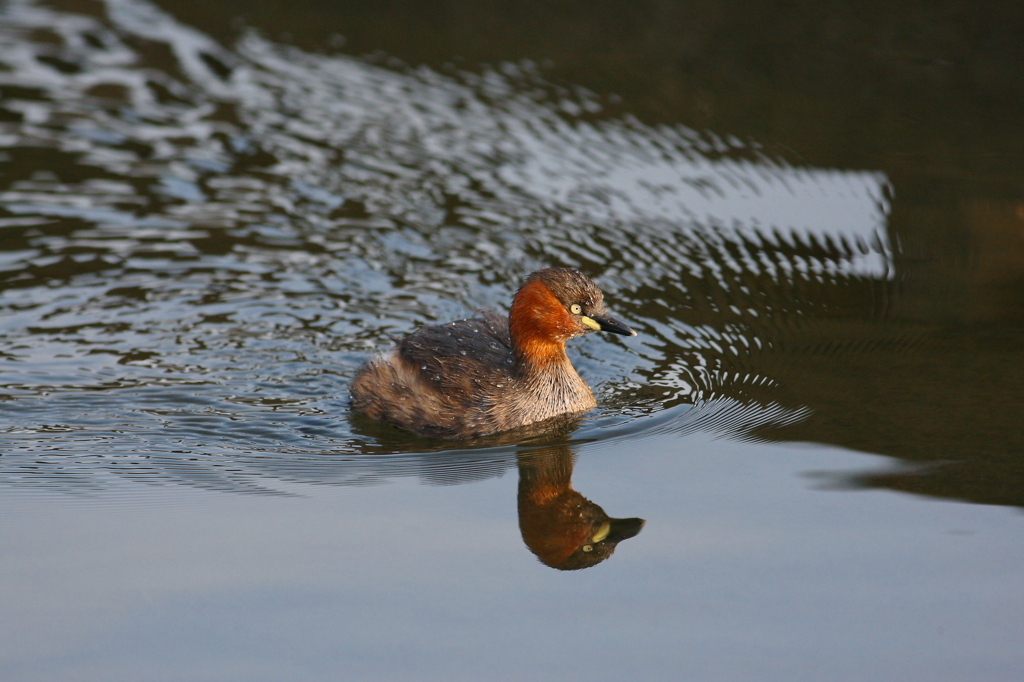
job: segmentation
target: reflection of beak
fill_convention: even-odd
[[[585,325],[597,331],[603,331],[628,336],[637,336],[636,332],[624,324],[607,315],[599,315],[590,317],[584,316],[580,319]]]
[[[645,524],[645,520],[639,518],[613,519],[606,521],[595,535],[593,539],[594,543],[603,541],[614,543],[634,537],[641,531]],[[597,536],[603,533],[603,535],[599,540]]]
[[[611,524],[609,520],[605,520],[597,532],[591,537],[591,542],[598,543],[608,537],[611,529]]]

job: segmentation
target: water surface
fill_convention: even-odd
[[[617,17],[574,3],[581,42],[563,45],[558,28],[511,23],[493,43],[472,38],[459,11],[423,21],[412,5],[383,10],[355,3],[345,16],[309,1],[284,17],[275,3],[207,10],[195,3],[16,1],[0,9],[0,531],[4,539],[0,663],[4,679],[455,679],[1018,679],[1022,671],[1021,547],[1024,224],[1015,104],[1021,99],[1013,54],[946,19],[919,20],[926,35],[954,36],[922,46],[901,32],[909,19],[879,11],[869,19],[894,31],[865,45],[856,20],[834,18],[788,48],[765,39],[746,20],[625,10]],[[419,325],[504,307],[524,275],[542,266],[576,266],[599,280],[612,312],[640,332],[635,340],[595,335],[572,342],[572,360],[598,394],[598,410],[549,432],[463,443],[424,441],[349,414],[346,383],[365,358]],[[530,480],[571,486],[613,518],[645,518],[644,528],[584,570],[560,571],[538,545]],[[610,52],[583,39],[587,29],[622,33]],[[821,25],[816,15],[785,12],[775,26]],[[685,55],[673,45],[675,19],[691,25]],[[803,54],[830,55],[817,69],[799,70]],[[575,531],[543,526],[554,547]],[[686,78],[691,69],[711,65],[719,78]],[[501,4],[478,3],[481,16],[501,17]],[[938,121],[930,105],[961,101]],[[851,103],[876,113],[849,121]],[[1013,23],[984,10],[977,22]]]

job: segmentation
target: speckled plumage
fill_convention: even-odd
[[[635,333],[606,315],[601,292],[589,278],[574,270],[553,267],[530,275],[515,296],[508,319],[488,310],[476,318],[424,327],[400,340],[394,349],[369,361],[354,377],[351,388],[353,409],[370,417],[420,435],[442,438],[467,438],[499,432],[563,415],[583,412],[597,406],[591,391],[573,367],[564,349],[565,340],[596,330],[585,321],[617,334]],[[572,313],[573,306],[579,306],[579,313]]]

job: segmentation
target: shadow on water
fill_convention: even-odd
[[[256,29],[229,35],[230,3],[174,3],[175,20],[156,5],[124,0],[36,3],[25,0],[3,8],[0,26],[0,412],[3,422],[0,476],[8,484],[86,491],[116,485],[119,479],[281,495],[279,480],[357,486],[411,473],[436,484],[476,480],[525,465],[508,441],[457,446],[417,441],[347,419],[346,381],[363,358],[419,324],[462,317],[478,308],[504,309],[520,277],[539,266],[574,265],[597,277],[614,309],[640,332],[636,343],[586,338],[573,346],[575,364],[597,390],[602,408],[569,433],[515,440],[537,446],[705,430],[739,438],[826,443],[901,459],[909,468],[833,481],[837,485],[878,486],[986,503],[1024,506],[1022,362],[1024,315],[1024,197],[1018,171],[1006,169],[1022,142],[1012,104],[1022,101],[1020,72],[997,50],[981,54],[970,29],[924,46],[904,34],[872,39],[878,54],[859,55],[857,17],[828,22],[816,12],[757,14],[758,35],[834,35],[801,43],[801,51],[874,63],[889,80],[874,100],[862,94],[878,75],[762,45],[771,62],[758,61],[750,14],[712,11],[714,2],[685,15],[691,40],[671,42],[679,22],[654,22],[645,44],[689,46],[652,71],[650,49],[622,43],[588,72],[571,53],[587,46],[559,46],[555,20],[525,52],[475,40],[455,15],[447,53],[426,55],[366,32],[380,17],[367,5],[340,18],[316,3],[298,3],[292,45],[261,23],[262,2],[237,11]],[[938,102],[962,101],[954,125],[920,117]],[[390,23],[395,35],[431,36],[400,11]],[[422,67],[359,54],[380,46]],[[551,455],[536,471],[566,471],[566,455]],[[302,42],[350,36],[345,51]],[[619,18],[593,13],[586,19],[610,31]],[[897,26],[893,13],[879,9],[870,21]],[[868,99],[878,115],[848,120]],[[468,56],[458,68],[442,62],[455,51]],[[720,79],[690,76],[711,63]],[[627,16],[652,10],[641,2]]]

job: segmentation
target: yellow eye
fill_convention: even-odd
[[[582,551],[588,553],[593,551],[593,545],[585,545],[582,547]]]
[[[578,315],[582,313],[582,307],[578,304],[573,303],[569,308],[570,312],[575,315]]]

